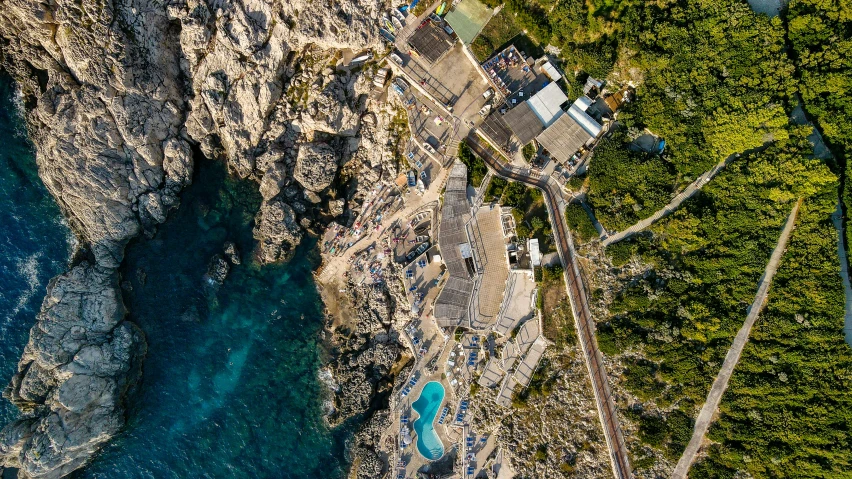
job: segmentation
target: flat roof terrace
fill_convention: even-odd
[[[446,266],[449,277],[437,298],[434,309],[434,316],[439,326],[448,327],[461,325],[466,317],[473,287],[469,262],[473,262],[469,252],[470,246],[465,227],[470,218],[470,205],[466,196],[467,182],[467,167],[457,160],[453,165],[448,178],[444,196],[444,203],[442,207],[438,240],[443,260]]]
[[[471,326],[475,329],[486,329],[495,323],[503,301],[509,271],[506,253],[506,242],[502,233],[501,214],[499,208],[481,207],[476,214],[476,228],[472,232],[480,246],[480,261],[483,266],[483,273],[477,293],[475,312],[477,317],[471,318]]]
[[[528,65],[517,48],[511,45],[482,64],[482,68],[491,79],[500,89],[504,96],[508,96],[536,80],[536,75],[532,67]]]
[[[435,63],[452,48],[454,41],[453,37],[446,32],[442,27],[427,19],[422,26],[418,27],[408,40],[408,44],[422,57],[430,63]]]

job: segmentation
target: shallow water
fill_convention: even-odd
[[[57,206],[38,177],[32,146],[27,139],[23,122],[18,113],[13,85],[9,77],[0,72],[0,390],[4,387],[13,375],[46,291],[46,286],[49,279],[65,270],[74,239]],[[0,427],[17,415],[17,410],[7,401],[0,399]]]
[[[128,247],[122,276],[133,288],[124,295],[132,320],[144,330],[149,346],[139,390],[131,397],[128,428],[78,478],[186,478],[190,477],[267,478],[343,478],[346,462],[343,455],[349,430],[330,430],[323,419],[322,406],[326,394],[316,374],[320,366],[318,337],[322,322],[322,306],[310,271],[317,259],[313,245],[303,246],[290,264],[259,268],[251,259],[251,229],[260,198],[255,185],[230,179],[221,164],[199,159],[200,170],[191,187],[182,194],[182,204],[153,239],[142,239]],[[233,267],[223,286],[215,289],[204,277],[210,258],[221,251],[225,240],[237,242],[243,262]]]

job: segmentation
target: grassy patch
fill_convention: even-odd
[[[504,190],[508,182],[504,179],[497,176],[493,176],[487,188],[483,199],[487,202],[498,200],[502,197]]]
[[[458,156],[459,160],[463,162],[467,167],[467,171],[468,183],[476,188],[480,187],[484,178],[487,173],[487,167],[482,159],[475,155],[466,142],[463,141],[459,143]]]
[[[513,17],[507,9],[503,9],[489,21],[471,45],[471,49],[479,62],[482,63],[493,55],[499,47],[507,43],[513,38],[523,31],[516,24]]]
[[[583,206],[579,204],[573,203],[566,206],[566,220],[569,228],[583,244],[599,235],[589,215]]]

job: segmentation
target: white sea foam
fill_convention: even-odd
[[[37,252],[25,258],[18,259],[16,263],[17,271],[26,282],[27,287],[18,297],[14,307],[7,318],[11,318],[15,316],[25,308],[29,302],[38,291],[40,287],[39,278],[38,280],[39,273],[38,269],[39,265],[38,260],[42,257],[42,252]]]

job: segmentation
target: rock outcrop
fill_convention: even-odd
[[[0,454],[4,466],[21,469],[19,477],[60,478],[88,462],[91,454],[118,432],[124,423],[124,407],[120,399],[141,374],[141,360],[145,350],[143,335],[136,326],[124,319],[126,312],[120,297],[117,272],[83,262],[69,272],[52,280],[16,374],[3,394],[25,413],[23,418],[7,426],[0,434]]]
[[[255,227],[262,262],[286,260],[309,228],[321,226],[316,218],[356,206],[362,189],[353,189],[344,200],[322,196],[341,167],[361,150],[357,141],[364,104],[358,89],[370,83],[351,73],[326,70],[334,49],[351,47],[359,50],[377,45],[375,22],[385,4],[376,0],[337,3],[332,7],[315,8],[308,2],[170,0],[166,3],[135,0],[100,2],[8,0],[0,4],[0,41],[3,66],[15,78],[23,94],[29,135],[35,147],[39,174],[79,237],[86,261],[54,281],[7,395],[25,414],[0,432],[0,467],[20,467],[21,477],[58,478],[85,464],[124,424],[124,395],[138,373],[138,360],[146,348],[141,332],[125,320],[117,276],[127,242],[143,233],[151,235],[179,202],[179,192],[193,180],[193,148],[212,158],[228,162],[231,172],[260,181],[264,200]],[[328,145],[316,159],[323,166],[303,164],[304,182],[313,188],[303,192],[294,174],[299,152],[313,150],[316,143]],[[228,263],[224,259],[212,269],[217,278]]]

